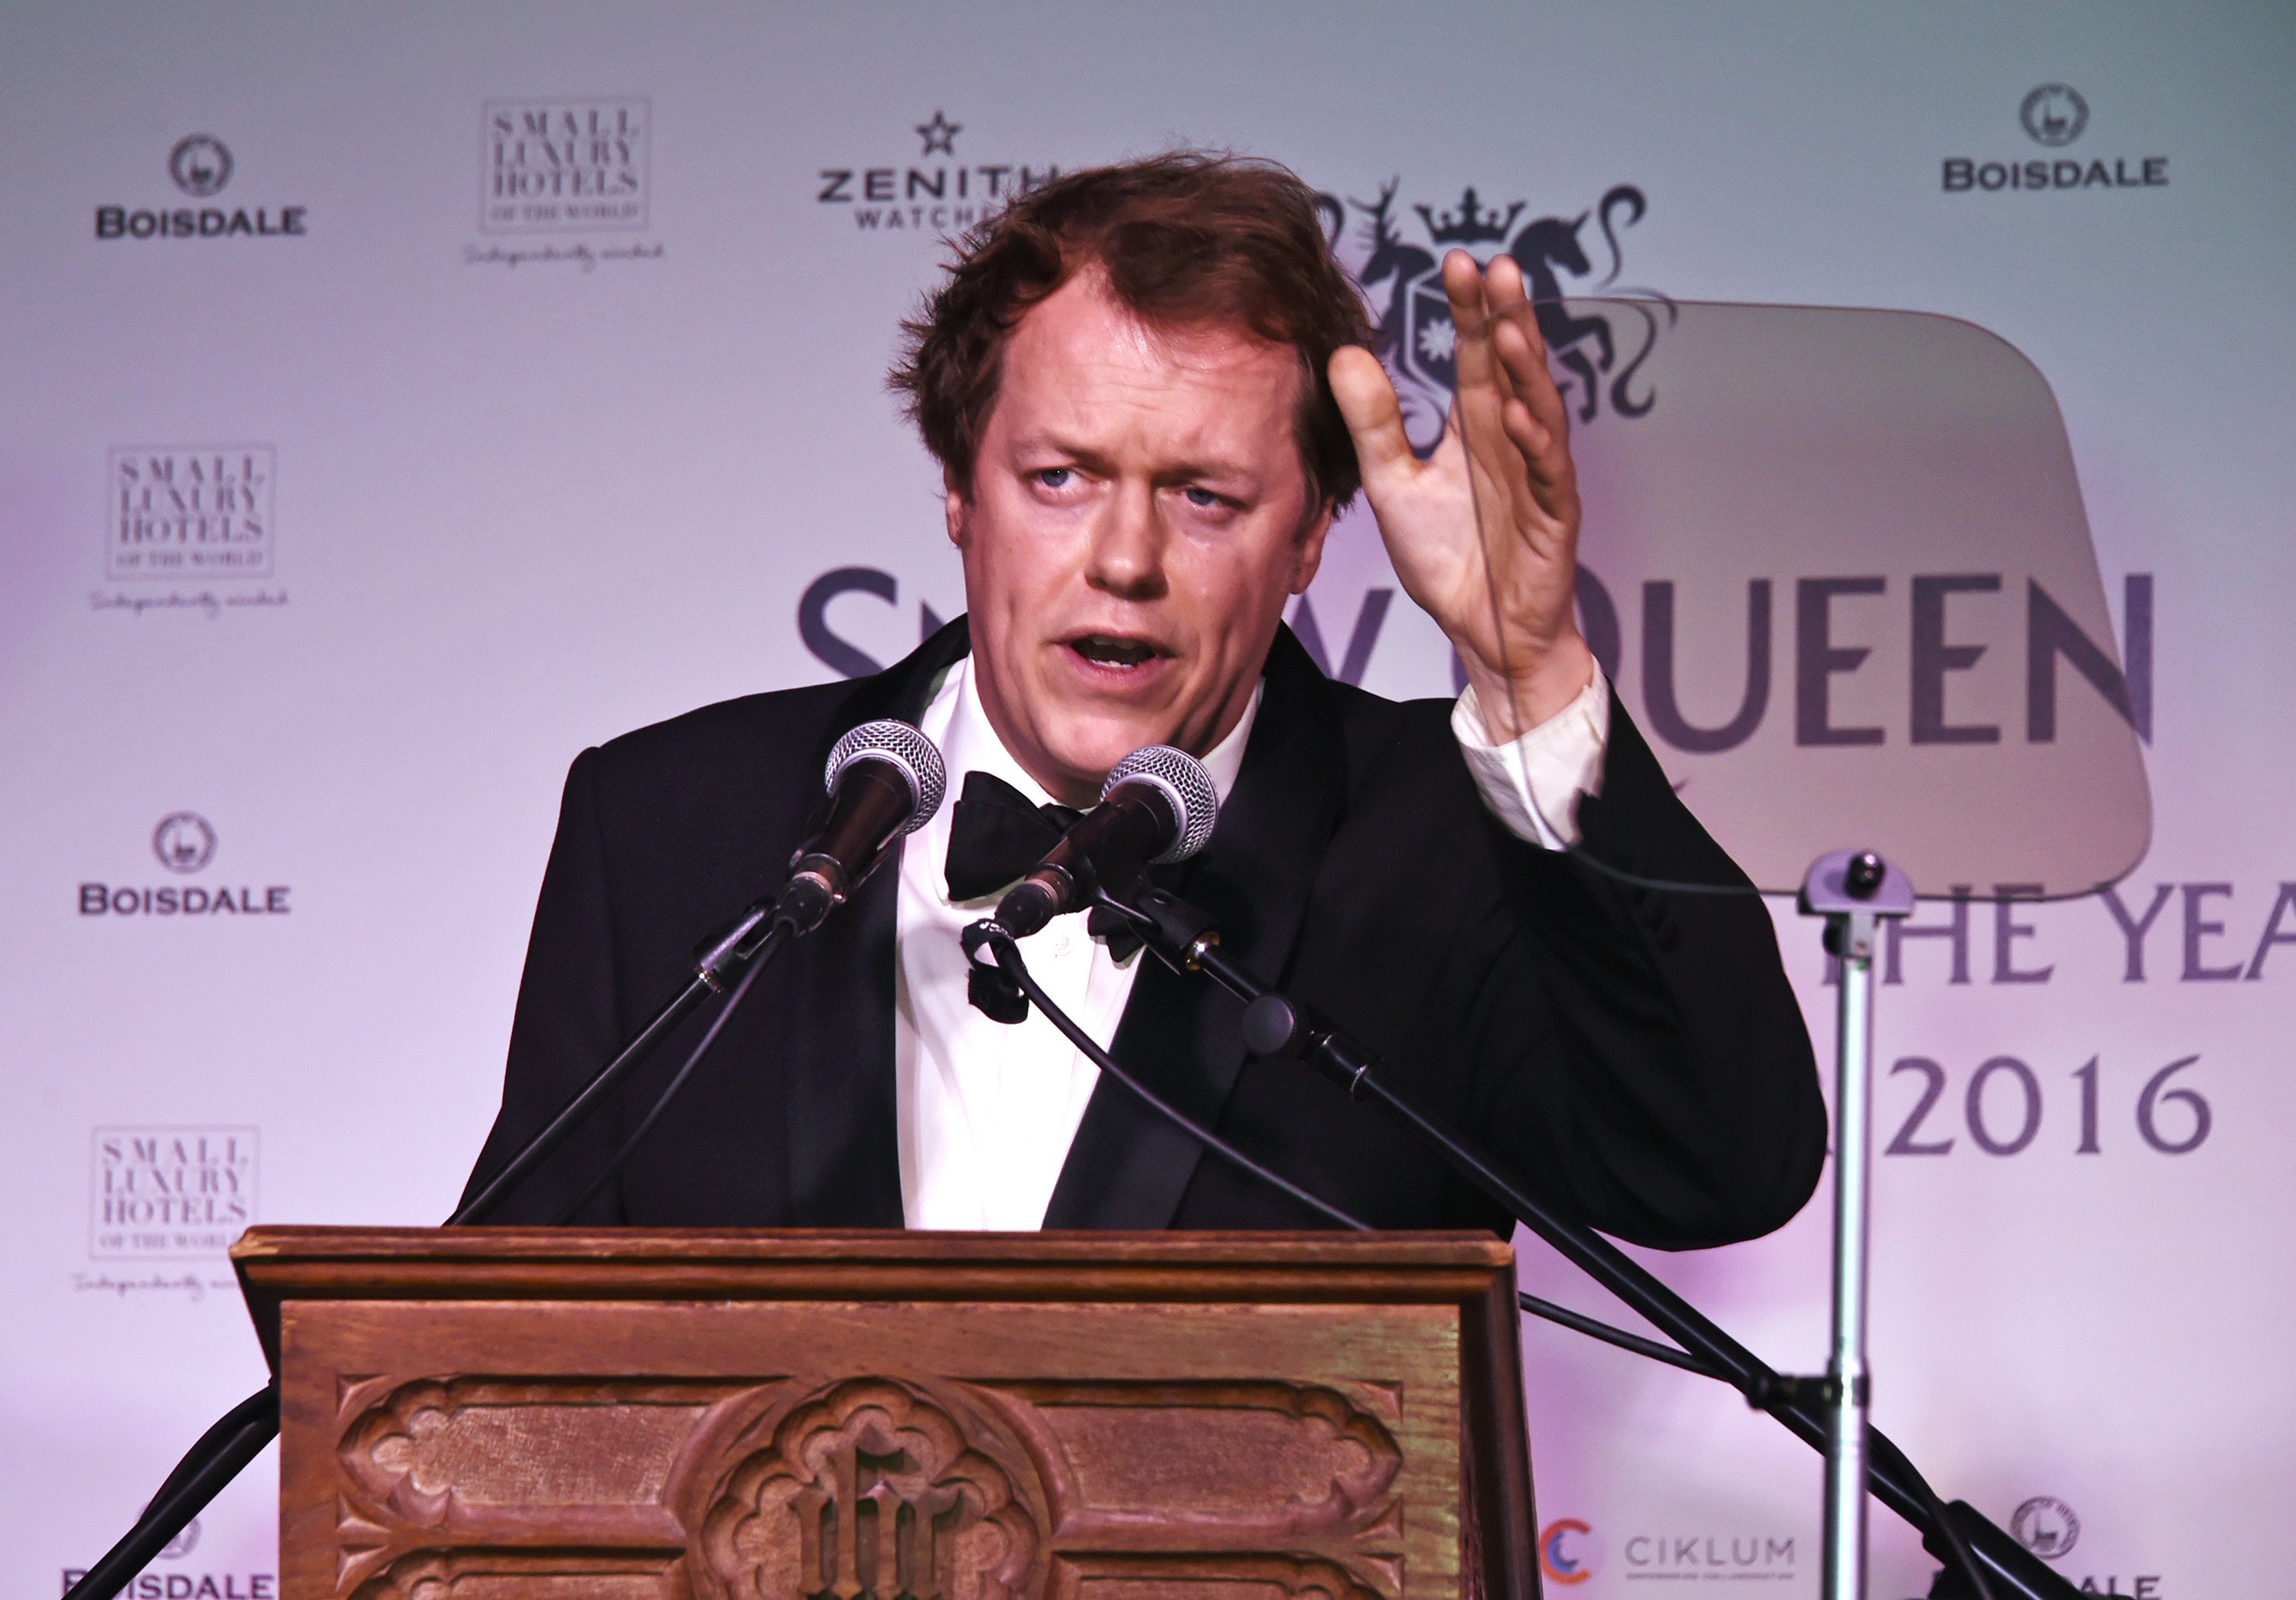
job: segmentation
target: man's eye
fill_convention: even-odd
[[[1184,492],[1192,505],[1206,509],[1217,508],[1226,503],[1221,496],[1210,490],[1199,487],[1190,487]]]
[[[1063,467],[1041,470],[1034,475],[1044,487],[1056,489],[1066,487],[1072,476],[1072,469]]]

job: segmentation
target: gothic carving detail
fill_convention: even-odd
[[[1390,1600],[1403,1591],[1403,1454],[1389,1424],[1401,1397],[1380,1386],[1193,1380],[959,1382],[931,1376],[823,1376],[775,1380],[377,1379],[342,1391],[333,1512],[334,1592],[361,1600],[480,1600],[604,1595],[625,1600],[1147,1600],[1166,1595],[1216,1600]]]
[[[738,1434],[720,1458],[732,1461],[705,1500],[693,1571],[702,1592],[734,1600],[1001,1600],[1042,1594],[1047,1563],[1048,1522],[1042,1493],[1024,1451],[987,1415],[946,1384],[867,1376],[829,1383],[775,1404]]]
[[[581,1380],[537,1383],[472,1378],[403,1383],[379,1397],[350,1423],[340,1455],[350,1481],[365,1497],[404,1522],[432,1526],[480,1508],[545,1505],[640,1506],[657,1504],[678,1450],[724,1384],[699,1393],[693,1386],[616,1387],[611,1393]]]

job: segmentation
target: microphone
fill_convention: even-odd
[[[994,919],[1016,938],[1027,937],[1090,898],[1103,882],[1122,885],[1146,866],[1183,860],[1201,850],[1213,829],[1218,811],[1218,794],[1208,770],[1196,759],[1171,746],[1154,745],[1137,750],[1112,768],[1103,786],[1100,804],[1077,822],[1032,873],[1004,895]]]
[[[825,767],[824,786],[829,798],[827,817],[819,831],[799,847],[791,862],[791,877],[775,903],[775,920],[787,922],[795,936],[810,932],[869,875],[898,839],[926,824],[940,808],[946,789],[946,766],[939,751],[917,728],[896,719],[882,719],[863,724],[846,734],[832,750]]]

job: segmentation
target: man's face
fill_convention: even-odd
[[[1097,271],[1085,270],[1027,313],[1004,350],[999,392],[980,446],[969,496],[952,482],[946,496],[949,532],[963,554],[975,675],[989,719],[1013,756],[1059,800],[1088,806],[1112,765],[1142,745],[1168,743],[1201,756],[1233,729],[1247,705],[1287,600],[1313,579],[1329,523],[1328,510],[1312,506],[1292,426],[1304,375],[1295,349],[1225,327],[1166,331],[1145,328],[1107,293]]]

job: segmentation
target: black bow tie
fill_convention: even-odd
[[[950,899],[960,901],[982,898],[1014,882],[1036,866],[1083,814],[1074,808],[1056,804],[1037,805],[1006,782],[978,770],[966,773],[960,798],[955,803],[945,872]],[[1087,917],[1087,932],[1106,939],[1111,956],[1121,963],[1141,945],[1123,918],[1096,907]]]

